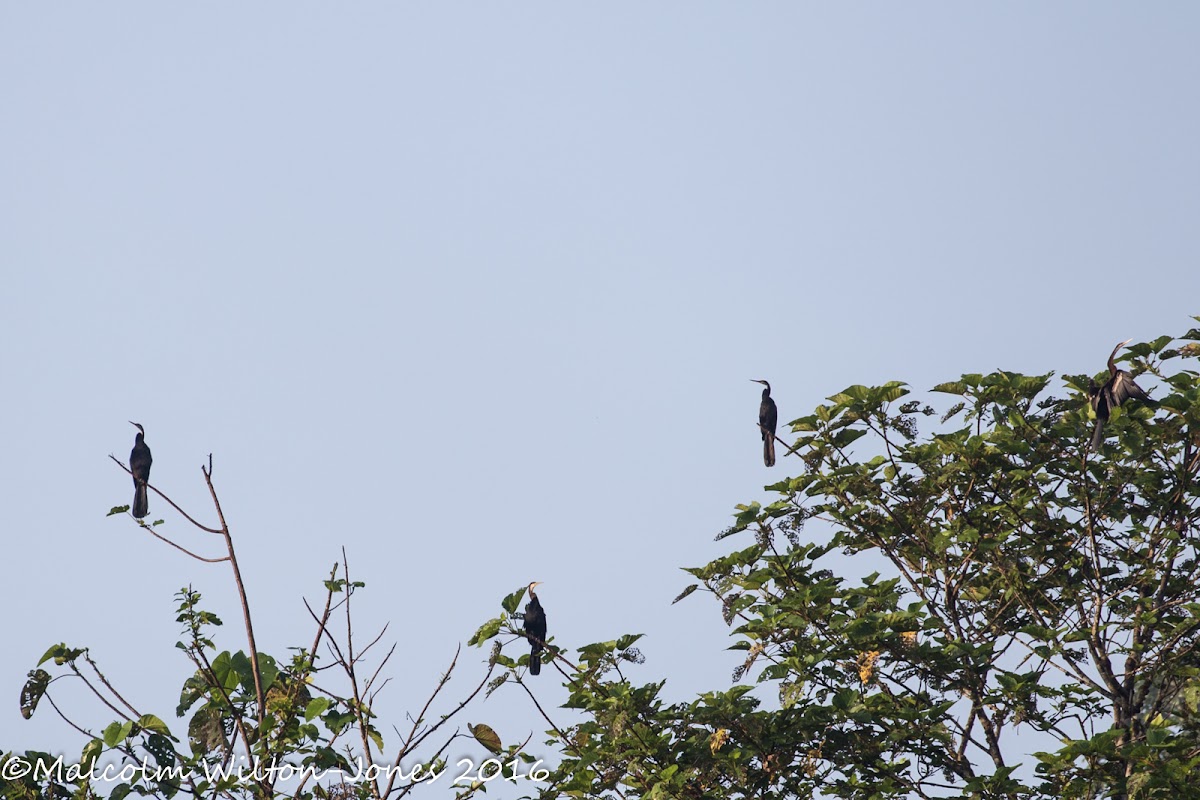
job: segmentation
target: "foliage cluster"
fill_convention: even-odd
[[[92,798],[104,792],[113,800],[129,796],[255,798],[291,797],[297,799],[403,797],[446,768],[446,750],[463,733],[451,724],[490,679],[491,668],[459,701],[438,717],[431,713],[457,665],[457,652],[422,708],[387,747],[373,706],[388,680],[381,677],[396,648],[376,653],[387,626],[364,645],[356,643],[351,602],[365,584],[351,580],[348,558],[334,565],[324,583],[325,601],[317,610],[305,602],[315,630],[310,645],[293,648],[291,658],[279,659],[256,650],[249,603],[238,567],[232,534],[224,518],[213,482],[211,457],[203,472],[219,523],[212,527],[199,523],[154,486],[149,487],[200,531],[222,538],[227,555],[208,558],[188,550],[160,531],[161,519],[151,524],[134,519],[142,530],[202,563],[229,563],[241,606],[248,651],[219,649],[214,634],[223,621],[200,606],[201,595],[189,586],[178,593],[177,620],[183,629],[177,645],[195,670],[184,682],[175,715],[187,720],[185,736],[175,734],[160,715],[144,713],[105,676],[86,648],[57,644],[49,649],[29,675],[20,697],[21,713],[28,719],[45,703],[86,740],[79,757],[73,759],[38,751],[0,753],[0,795],[4,798]],[[77,681],[114,717],[107,725],[91,727],[54,701],[55,683]],[[471,726],[477,741],[488,744],[487,726]],[[129,505],[111,509],[109,516],[128,513]],[[459,786],[466,797],[474,790]],[[58,667],[56,676],[43,668]]]
[[[1200,378],[1188,365],[1200,354],[1200,329],[1131,346],[1123,358],[1134,373],[1157,377],[1156,404],[1130,402],[1112,411],[1101,448],[1091,450],[1087,375],[1065,375],[1063,393],[1050,394],[1053,375],[969,374],[933,389],[948,401],[944,411],[910,398],[904,383],[849,387],[791,424],[794,440],[780,459],[797,473],[769,487],[773,501],[739,506],[734,525],[716,538],[739,542],[732,552],[687,572],[695,579],[677,598],[707,594],[716,599],[742,661],[729,686],[681,703],[663,697],[664,680],[638,683],[631,667],[643,662],[636,634],[567,650],[550,641],[542,661],[566,682],[570,725],[542,706],[526,681],[528,656],[505,653],[506,645],[528,645],[516,620],[524,589],[503,598],[500,614],[482,625],[469,643],[491,646],[486,676],[449,713],[434,721],[428,714],[449,673],[390,753],[438,765],[455,735],[448,724],[479,692],[518,687],[543,716],[560,763],[546,770],[486,725],[468,725],[469,734],[496,755],[497,775],[536,774],[532,795],[542,798],[806,798],[810,797],[1163,798],[1198,796],[1191,777],[1200,769]],[[228,526],[207,529],[224,539],[235,572],[252,656],[215,648],[210,629],[220,624],[190,588],[179,593],[180,647],[196,669],[184,686],[177,713],[188,718],[186,742],[156,716],[141,713],[113,688],[84,649],[55,645],[42,660],[63,668],[55,678],[38,666],[21,694],[22,713],[33,714],[58,679],[78,678],[113,712],[116,720],[96,733],[54,708],[86,737],[83,764],[113,752],[135,762],[148,755],[157,766],[184,765],[192,775],[242,755],[263,763],[352,770],[351,752],[384,753],[384,741],[372,709],[386,655],[366,678],[363,658],[383,635],[356,651],[349,608],[355,590],[346,561],[330,575],[313,642],[283,662],[257,652]],[[376,780],[338,787],[237,781],[153,780],[143,777],[117,786],[110,796],[277,797],[402,797],[420,781]],[[5,780],[4,797],[89,797],[95,787],[80,780]],[[344,677],[344,692],[317,687],[316,673],[332,667]],[[346,616],[337,636],[329,628],[335,610]],[[482,780],[460,794],[488,791]]]
[[[1131,402],[1113,411],[1100,452],[1089,451],[1088,375],[1067,375],[1065,395],[1048,395],[1051,375],[972,374],[934,388],[951,399],[944,413],[912,399],[903,383],[850,387],[790,425],[797,438],[788,450],[805,468],[772,486],[773,503],[741,505],[734,526],[717,537],[752,539],[729,554],[688,572],[697,579],[678,599],[700,590],[714,596],[744,658],[731,687],[682,703],[664,700],[661,682],[638,685],[621,673],[632,639],[589,645],[565,673],[584,722],[551,732],[566,756],[542,797],[952,797],[1196,797],[1193,776],[1199,768],[1200,532],[1200,381],[1184,359],[1200,356],[1200,330],[1191,330],[1177,342],[1168,336],[1128,348],[1133,371],[1156,376],[1164,393],[1156,406]],[[820,542],[803,541],[805,528],[820,528]]]

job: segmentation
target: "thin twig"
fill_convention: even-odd
[[[207,563],[222,563],[230,560],[228,556],[213,558],[207,558],[199,555],[183,547],[161,535],[150,525],[141,520],[135,518],[136,522],[149,533],[169,545],[179,550],[189,556],[199,561]]]
[[[359,729],[364,758],[369,762],[371,758],[370,743],[368,732],[370,725],[364,714],[360,690],[355,667],[357,659],[354,654],[351,609],[350,599],[354,589],[349,573],[348,558],[344,546],[342,552],[342,565],[346,588],[345,606],[347,657],[343,661],[343,667],[349,677],[354,701],[352,707]],[[373,778],[371,782],[372,791],[378,797],[378,778]]]
[[[262,727],[265,716],[265,699],[257,650],[249,607],[244,585],[238,564],[231,535],[212,482],[212,457],[210,453],[208,469],[202,465],[201,469],[216,509],[221,526],[220,532],[224,536],[235,581],[241,603],[250,652],[250,658],[255,686],[257,706],[256,711],[258,726]]]
[[[417,737],[416,731],[434,700],[449,680],[461,652],[460,643],[447,671],[443,674],[414,723],[408,738],[400,748],[389,772],[389,780],[382,797],[387,797],[391,794],[397,770],[404,755],[420,746],[422,742],[455,716],[470,702],[475,698],[488,682],[495,668],[494,664],[490,665],[479,685],[462,701],[436,723]]]
[[[140,719],[143,715],[126,700],[111,684],[100,670],[97,665],[86,651],[83,654],[86,661],[91,667],[100,680],[119,701],[136,717]]]
[[[394,643],[387,653],[383,658],[374,672],[364,685],[364,693],[369,694],[368,705],[373,704],[373,700],[377,693],[372,693],[372,687],[377,679],[381,671],[388,662],[396,650],[397,645]],[[386,686],[387,680],[384,681]]]
[[[195,526],[203,531],[219,535],[223,533],[221,530],[208,527],[198,522],[189,515],[169,497],[147,482],[147,486],[174,508],[190,522]],[[111,454],[108,456],[132,477],[132,471],[122,462]]]
[[[355,661],[361,661],[374,646],[376,644],[380,641],[390,626],[390,622],[383,625],[383,627],[379,633],[366,647],[361,650],[355,658]]]
[[[123,711],[118,708],[103,695],[79,669],[74,662],[68,662],[69,666],[75,674],[101,702],[121,718],[128,721],[133,719]],[[135,711],[138,717],[142,716]]]

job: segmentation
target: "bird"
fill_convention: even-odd
[[[774,401],[770,396],[771,391],[770,384],[764,379],[750,379],[754,382],[763,384],[765,388],[762,393],[762,398],[759,411],[759,424],[764,445],[764,462],[767,467],[775,466],[775,455],[774,442],[778,416],[777,407]]]
[[[1104,440],[1103,427],[1110,417],[1112,408],[1120,406],[1132,397],[1153,407],[1157,405],[1135,381],[1130,372],[1117,368],[1114,356],[1132,339],[1128,339],[1115,346],[1108,360],[1109,378],[1102,386],[1097,386],[1094,380],[1089,379],[1088,390],[1089,402],[1096,415],[1096,422],[1091,441],[1091,449],[1097,450]]]
[[[133,517],[140,519],[148,515],[148,498],[147,487],[152,461],[151,451],[144,441],[144,430],[143,425],[130,421],[138,430],[135,439],[135,443],[130,455],[129,467],[133,477],[135,493],[132,508]]]
[[[1093,451],[1097,450],[1103,442],[1103,428],[1110,416],[1109,402],[1106,393],[1103,388],[1097,385],[1093,379],[1089,379],[1088,390],[1089,402],[1096,416],[1096,420],[1090,446]]]
[[[535,592],[535,587],[542,582],[531,582],[528,588],[530,600],[525,606],[523,626],[524,632],[530,641],[531,651],[529,669],[531,675],[540,675],[541,661],[541,653],[544,648],[547,627],[546,616],[539,599]]]

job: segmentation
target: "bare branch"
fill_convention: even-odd
[[[193,518],[165,494],[160,491],[151,484],[147,483],[148,488],[152,490],[160,497],[174,508],[191,523],[198,528],[206,532],[219,535],[223,533],[223,530],[211,528],[200,523]],[[132,476],[131,470],[122,462],[110,453],[109,458],[121,467],[125,471]]]

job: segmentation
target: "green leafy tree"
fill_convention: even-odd
[[[573,657],[552,645],[545,660],[560,669],[582,721],[560,726],[545,709],[551,740],[564,754],[540,797],[750,798],[803,797],[1171,798],[1200,796],[1195,776],[1200,774],[1200,656],[1200,528],[1200,382],[1190,360],[1200,356],[1200,329],[1175,340],[1168,336],[1127,348],[1126,365],[1158,398],[1157,405],[1131,401],[1112,411],[1102,448],[1090,451],[1089,375],[1067,375],[1056,389],[1051,375],[973,374],[934,387],[944,410],[911,399],[906,385],[851,386],[790,425],[796,441],[780,442],[795,475],[769,487],[773,501],[739,506],[735,524],[717,538],[739,543],[733,553],[687,571],[697,579],[676,601],[698,590],[715,598],[743,660],[732,685],[683,704],[662,698],[662,682],[637,684],[626,668],[641,659],[632,636],[579,647]],[[503,602],[505,613],[481,627],[473,642],[521,633],[512,619],[520,591]],[[527,657],[497,659],[520,684]]]

